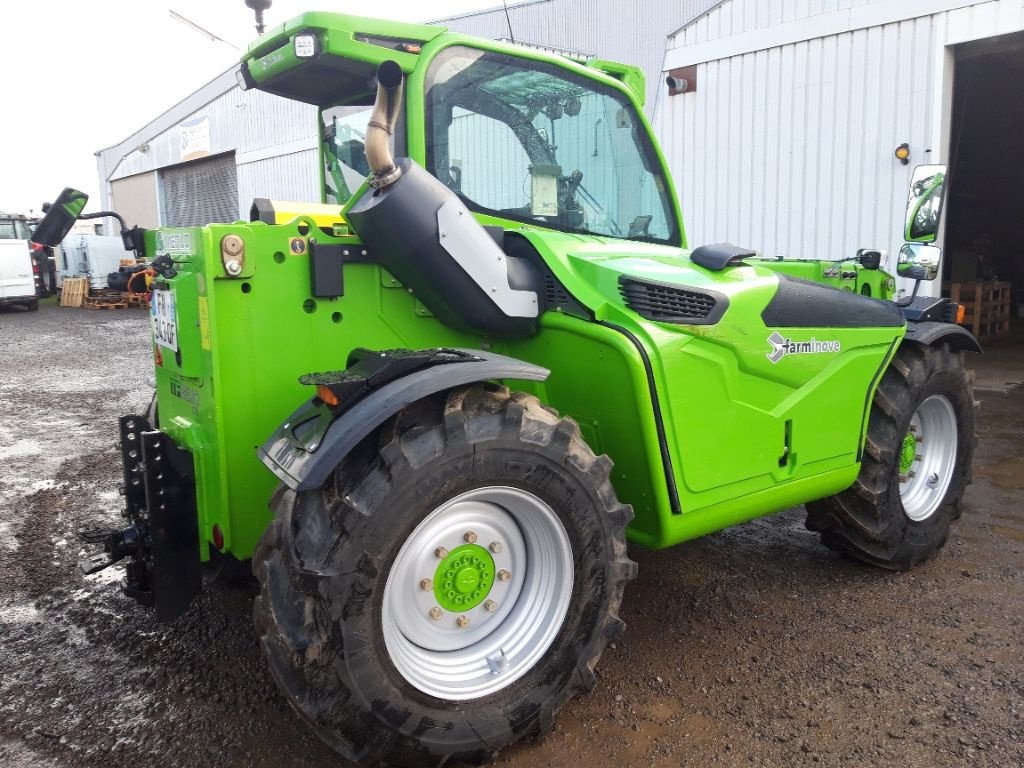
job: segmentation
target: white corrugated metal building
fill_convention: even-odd
[[[185,226],[247,218],[254,197],[318,201],[317,108],[254,90],[243,91],[238,88],[233,67],[120,143],[97,153],[103,207],[118,211],[128,221],[144,227]]]
[[[679,189],[691,242],[729,241],[755,248],[766,255],[794,258],[836,258],[853,255],[859,246],[889,249],[891,269],[900,245],[908,184],[915,164],[950,163],[952,192],[945,221],[946,280],[964,281],[997,277],[1024,284],[1023,188],[1014,177],[1024,161],[1024,0],[726,0],[670,37],[664,67],[666,72],[688,72],[696,88],[661,100],[655,120]],[[911,163],[903,166],[893,153],[904,141],[911,147]]]

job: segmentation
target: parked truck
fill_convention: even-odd
[[[354,764],[417,766],[486,761],[507,745],[546,732],[567,700],[592,688],[600,653],[625,630],[618,613],[625,586],[637,573],[626,544],[661,549],[801,503],[825,546],[884,569],[907,570],[939,551],[961,510],[974,448],[974,402],[963,358],[981,347],[955,320],[959,308],[945,299],[888,300],[893,282],[870,253],[844,263],[855,286],[874,285],[874,296],[835,288],[823,262],[788,265],[731,245],[689,246],[666,162],[643,115],[644,78],[635,67],[597,59],[585,62],[425,26],[311,12],[275,28],[249,47],[238,72],[241,85],[317,106],[324,131],[347,141],[322,141],[321,204],[281,217],[262,204],[258,221],[148,231],[135,241],[151,260],[155,408],[119,420],[127,527],[84,534],[102,549],[88,568],[126,561],[126,591],[168,621],[185,610],[204,580],[226,565],[250,560],[260,586],[254,620],[270,669],[296,711],[322,739]],[[920,280],[936,278],[938,249],[920,232],[900,254],[899,273]],[[40,228],[41,242],[58,240],[84,208],[85,196],[66,189]],[[370,173],[349,198],[340,192],[341,162]]]

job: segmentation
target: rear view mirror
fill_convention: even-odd
[[[917,280],[932,281],[938,277],[941,255],[941,249],[932,245],[914,244],[907,243],[901,249],[898,260],[897,270],[898,276]]]
[[[937,238],[943,205],[947,167],[943,165],[928,165],[916,167],[912,180],[908,200],[905,228],[905,240],[914,243],[934,243]]]
[[[89,199],[87,194],[70,188],[65,188],[54,202],[49,206],[44,217],[40,222],[32,236],[32,241],[38,243],[49,246],[58,246],[70,232]]]

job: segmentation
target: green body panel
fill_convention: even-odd
[[[748,261],[769,268],[776,272],[815,282],[838,289],[849,291],[875,298],[890,300],[895,294],[895,281],[891,275],[879,269],[867,269],[855,260],[834,261],[820,260],[782,260],[758,258]]]
[[[445,327],[384,269],[371,263],[345,263],[343,296],[333,299],[311,297],[309,238],[358,250],[359,238],[324,233],[309,218],[278,225],[240,223],[147,233],[147,253],[171,255],[179,274],[159,282],[175,296],[180,355],[155,347],[160,428],[193,454],[196,467],[201,559],[208,560],[216,524],[224,537],[223,549],[241,559],[250,556],[269,519],[268,502],[277,480],[256,458],[255,450],[313,391],[297,382],[302,373],[343,368],[352,349],[425,348],[443,346],[489,349],[550,368],[545,382],[506,382],[510,387],[530,392],[577,422],[591,448],[614,459],[613,483],[620,498],[635,508],[630,538],[649,547],[663,547],[847,488],[857,476],[867,411],[877,379],[904,333],[905,328],[767,328],[760,316],[778,288],[778,271],[842,288],[842,269],[857,273],[850,289],[872,286],[872,295],[885,296],[890,276],[843,261],[837,279],[824,274],[827,262],[755,261],[716,273],[690,262],[680,222],[677,246],[561,232],[493,217],[479,219],[520,233],[531,242],[556,277],[584,308],[583,317],[552,310],[540,316],[535,336],[499,341]],[[308,14],[273,30],[251,48],[246,60],[256,83],[303,64],[286,48],[297,31],[315,30],[323,50],[361,63],[395,59],[408,71],[406,113],[408,155],[422,163],[425,155],[423,81],[430,58],[449,45],[468,45],[556,64],[626,93],[647,131],[641,108],[643,85],[626,66],[601,62],[585,65],[551,54],[445,33],[442,28],[375,22],[332,14]],[[618,289],[622,275],[712,290],[728,299],[728,309],[715,325],[678,325],[649,321],[627,307]],[[792,355],[771,363],[768,337],[777,331],[793,341],[839,342],[839,351]],[[229,278],[221,261],[220,242],[228,233],[240,236],[246,246],[243,274]],[[357,39],[355,31],[424,43],[419,56]]]
[[[759,318],[778,284],[770,270],[746,266],[715,274],[693,265],[682,249],[547,232],[527,232],[567,288],[588,305],[597,322],[553,311],[543,315],[536,337],[498,342],[455,331],[440,324],[399,283],[375,264],[350,264],[345,267],[345,295],[335,300],[310,298],[308,252],[293,253],[292,241],[307,242],[296,221],[289,225],[235,224],[159,233],[163,239],[191,243],[173,252],[180,274],[165,282],[175,293],[181,360],[162,349],[157,374],[161,428],[195,455],[200,529],[206,542],[213,542],[212,526],[221,527],[227,552],[248,557],[268,520],[267,502],[277,482],[253,452],[311,391],[296,382],[304,372],[339,368],[353,348],[485,347],[551,368],[553,374],[543,383],[510,382],[577,420],[589,445],[615,460],[614,483],[621,498],[636,508],[631,538],[653,548],[665,546],[848,487],[857,473],[867,389],[904,329],[782,329],[796,341],[813,337],[840,340],[842,353],[788,357],[776,366],[767,359],[769,330]],[[626,307],[616,289],[621,273],[713,289],[729,297],[730,307],[718,325],[705,327],[647,322]],[[644,360],[626,335],[600,321],[624,328],[641,342],[650,361],[679,500],[678,509],[671,503]],[[228,279],[220,262],[219,242],[228,233],[238,234],[247,244],[243,275]],[[332,238],[314,229],[318,241],[357,245],[355,237]],[[779,467],[789,433],[790,459]]]

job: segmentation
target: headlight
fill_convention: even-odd
[[[295,36],[294,41],[294,51],[297,58],[310,58],[316,56],[318,47],[316,35],[311,34],[300,34]]]

